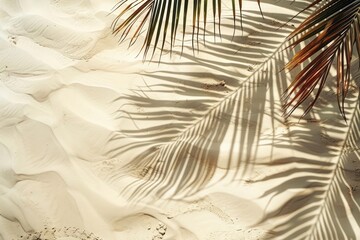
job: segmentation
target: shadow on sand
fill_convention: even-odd
[[[300,121],[297,117],[286,120],[282,117],[281,95],[296,72],[288,73],[282,71],[283,66],[294,53],[291,49],[284,50],[281,41],[274,41],[270,39],[283,39],[291,30],[273,19],[282,19],[283,22],[293,17],[285,14],[277,15],[273,14],[264,19],[249,12],[243,19],[244,33],[253,31],[248,26],[258,24],[260,32],[246,37],[222,34],[223,41],[219,43],[206,43],[206,47],[198,47],[196,57],[189,50],[182,53],[181,61],[176,62],[163,60],[158,70],[141,74],[146,80],[157,79],[162,83],[146,85],[146,90],[133,89],[134,95],[121,96],[117,101],[124,100],[147,110],[146,112],[129,111],[125,108],[118,111],[119,118],[131,118],[134,122],[155,121],[157,125],[133,130],[122,130],[113,135],[112,142],[124,138],[133,138],[134,142],[112,149],[108,154],[112,156],[118,156],[133,149],[142,148],[148,149],[134,157],[123,170],[137,179],[120,193],[135,201],[152,194],[162,197],[191,196],[207,186],[219,168],[223,170],[223,177],[230,175],[235,179],[243,179],[251,174],[253,167],[286,169],[253,181],[254,186],[263,182],[283,179],[282,183],[265,190],[261,198],[269,198],[268,206],[280,195],[290,190],[297,191],[284,205],[266,213],[262,221],[274,221],[274,227],[271,232],[282,239],[294,239],[300,236],[324,239],[341,239],[347,236],[356,236],[350,217],[359,225],[360,221],[358,180],[359,176],[359,131],[360,111],[355,91],[348,105],[347,114],[351,114],[354,104],[357,108],[347,126],[338,113],[336,97],[331,91],[333,87],[331,82],[314,110]],[[291,156],[287,158],[275,158],[272,153],[291,148],[294,153],[307,153],[318,157],[314,159]],[[147,97],[149,91],[154,95],[158,93],[174,94],[177,98],[159,99]],[[267,161],[259,160],[258,155],[263,149],[266,141]],[[346,135],[345,144],[335,136]],[[108,179],[115,181],[122,177],[115,174]],[[216,84],[206,84],[207,79],[215,80]],[[224,24],[222,28],[232,28],[231,24]],[[184,70],[177,73],[166,68]],[[285,129],[279,135],[278,128]],[[359,75],[354,75],[354,79],[359,79]],[[305,111],[306,105],[299,107]]]

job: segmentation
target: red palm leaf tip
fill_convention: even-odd
[[[337,83],[337,88],[338,104],[341,115],[345,118],[345,101],[348,90],[351,77],[350,72],[350,67],[353,54],[353,50],[354,44],[357,48],[357,56],[360,52],[359,18],[360,12],[360,0],[338,0],[322,1],[318,0],[313,6],[323,4],[316,10],[297,28],[290,34],[289,40],[295,41],[289,46],[293,48],[309,39],[312,39],[302,50],[298,51],[285,67],[290,70],[300,65],[306,61],[310,61],[302,71],[297,75],[284,94],[284,99],[286,102],[284,105],[285,117],[289,117],[293,112],[297,108],[307,99],[317,87],[317,91],[314,100],[307,106],[303,116],[311,110],[318,98],[328,76],[331,67],[335,59],[337,59],[337,75],[336,79]],[[311,59],[316,54],[315,58]]]
[[[355,44],[357,56],[360,52],[360,25],[359,16],[360,0],[315,0],[300,13],[316,7],[312,14],[299,25],[287,38],[294,42],[289,46],[293,48],[309,40],[305,47],[296,53],[286,66],[290,71],[309,61],[305,67],[296,77],[285,93],[284,98],[287,102],[284,106],[286,116],[290,116],[293,111],[298,107],[317,89],[315,98],[305,110],[305,115],[313,107],[324,85],[334,60],[337,59],[337,87],[338,101],[341,114],[345,117],[344,110],[344,103],[348,90],[350,78],[350,64],[354,53],[353,49]],[[124,40],[129,34],[133,34],[130,45],[135,42],[147,22],[148,26],[142,49],[145,57],[150,48],[153,47],[152,57],[157,46],[162,41],[161,51],[163,49],[168,27],[171,27],[171,40],[170,51],[174,43],[179,21],[182,15],[183,31],[185,35],[186,21],[191,0],[122,0],[115,6],[115,10],[122,8],[123,9],[114,21],[113,26],[115,34],[122,32],[120,39]],[[199,20],[201,16],[206,22],[207,0],[193,0],[193,40],[198,41]],[[212,0],[213,17],[221,18],[221,0]],[[237,0],[240,10],[240,19],[241,21],[242,0]],[[140,25],[136,27],[135,32],[131,31],[137,21],[141,21]],[[118,21],[126,15],[125,20],[119,25]],[[236,8],[235,0],[232,0],[232,7]],[[201,14],[201,6],[203,6],[203,14]]]

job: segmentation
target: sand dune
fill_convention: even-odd
[[[308,3],[301,1],[282,1],[276,4],[264,2],[261,6],[266,18],[260,16],[256,2],[245,3],[243,32],[238,29],[234,39],[232,27],[224,25],[221,37],[214,42],[211,32],[206,35],[206,47],[201,44],[195,53],[190,49],[191,43],[186,41],[182,56],[180,42],[172,56],[165,51],[158,65],[158,52],[152,61],[143,62],[138,54],[140,44],[128,49],[128,41],[118,45],[117,37],[112,35],[110,26],[117,13],[110,13],[117,1],[103,0],[62,1],[50,0],[0,0],[0,239],[101,239],[108,240],[183,239],[187,240],[246,239],[326,239],[359,239],[359,138],[358,71],[353,73],[354,82],[345,109],[349,119],[346,124],[337,111],[335,87],[330,83],[311,114],[299,121],[303,108],[287,121],[282,117],[281,96],[295,72],[280,71],[292,53],[282,50],[284,39],[307,14],[302,14],[286,25],[281,26]]]

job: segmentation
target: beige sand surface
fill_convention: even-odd
[[[195,54],[188,48],[191,44],[187,39],[183,55],[179,57],[180,41],[172,57],[165,51],[160,66],[156,55],[154,61],[144,62],[138,55],[139,45],[127,49],[127,41],[119,45],[109,28],[116,14],[109,14],[116,0],[0,0],[0,239],[64,239],[144,240],[167,239],[202,240],[277,239],[360,239],[360,179],[359,136],[360,108],[358,104],[359,73],[354,72],[354,81],[346,106],[348,122],[344,122],[338,112],[334,84],[330,81],[313,112],[300,121],[302,108],[286,121],[282,116],[280,96],[296,72],[290,74],[281,70],[291,53],[282,50],[284,39],[307,13],[300,15],[284,26],[280,27],[307,4],[303,1],[263,1],[264,19],[259,14],[256,1],[248,1],[244,6],[244,30],[237,29],[234,39],[230,20],[226,20],[232,13],[225,11],[221,38],[213,39],[210,28],[206,38],[206,47],[201,43]]]

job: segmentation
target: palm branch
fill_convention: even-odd
[[[128,144],[115,149],[111,153],[115,157],[147,145],[147,151],[138,151],[125,169],[137,177],[135,182],[122,191],[140,199],[153,193],[163,196],[175,188],[175,194],[184,193],[190,195],[201,190],[213,176],[219,162],[224,161],[234,168],[224,174],[229,176],[232,170],[238,172],[242,179],[249,175],[251,168],[264,167],[264,174],[258,178],[250,178],[247,184],[252,184],[254,188],[263,182],[266,187],[262,196],[271,205],[279,206],[268,211],[263,220],[272,223],[271,232],[282,239],[343,239],[355,237],[359,227],[359,203],[354,166],[359,160],[359,136],[358,132],[359,120],[359,100],[352,95],[350,104],[342,104],[343,96],[339,97],[343,115],[348,115],[355,109],[347,127],[344,122],[332,121],[336,117],[332,110],[338,108],[336,104],[321,109],[316,106],[313,111],[320,120],[309,119],[309,124],[300,127],[295,123],[289,123],[286,133],[277,132],[284,124],[278,104],[281,100],[291,101],[291,94],[295,94],[300,88],[292,84],[282,99],[276,94],[285,90],[284,76],[279,78],[279,74],[285,74],[280,65],[285,63],[289,51],[281,51],[282,47],[276,43],[267,54],[252,76],[248,76],[228,95],[218,92],[207,99],[200,99],[192,106],[202,106],[190,112],[178,106],[174,107],[179,111],[163,110],[177,104],[156,99],[157,91],[161,93],[175,91],[183,95],[200,93],[202,89],[198,88],[194,80],[184,86],[179,86],[176,80],[191,75],[203,77],[204,73],[188,73],[166,72],[166,62],[156,71],[143,75],[155,81],[168,82],[151,85],[152,98],[142,91],[130,96],[123,96],[119,99],[151,110],[145,113],[121,109],[120,116],[128,115],[137,122],[152,120],[163,121],[170,119],[170,112],[176,116],[177,121],[170,124],[121,132],[113,137],[112,142],[130,138],[135,141]],[[230,75],[233,81],[237,76],[235,72],[226,72],[222,68],[216,69],[210,58],[195,57],[185,53],[181,62],[177,63],[181,68],[185,65],[184,58],[193,61],[220,75],[215,79],[222,79]],[[316,31],[311,33],[319,22],[302,32],[296,33],[299,28],[289,36],[291,50],[307,39],[315,41]],[[275,153],[290,148],[295,153],[286,158],[260,163],[258,154],[265,150]],[[330,2],[336,3],[341,1],[316,1],[306,9],[314,8],[321,9]],[[219,143],[230,143],[229,156],[220,155]],[[208,45],[220,47],[212,49],[215,54],[226,54],[221,43]],[[289,193],[289,189],[297,194],[291,195],[284,204],[278,204],[283,198],[277,195]],[[307,57],[312,65],[311,56],[318,56],[332,45],[330,41],[319,52]],[[150,40],[149,45],[143,47],[155,51],[156,46],[164,47],[162,41],[156,45]],[[352,22],[353,46],[358,44],[358,35]],[[247,54],[243,52],[231,60],[233,64],[241,61],[241,54]],[[309,153],[309,157],[299,159],[296,155],[305,152]],[[272,120],[270,132],[263,125]],[[329,80],[337,83],[338,75],[334,78],[330,75]],[[116,178],[119,174],[116,168],[111,179]],[[320,136],[329,144],[324,144],[318,141]],[[344,70],[355,68],[346,65],[351,59],[344,66]],[[331,138],[334,136],[342,136],[344,140]],[[325,30],[320,28],[316,30],[321,34]],[[360,75],[348,74],[356,79]],[[296,98],[292,104],[296,104],[300,100]],[[269,143],[270,151],[263,143]],[[354,15],[356,24],[359,17]],[[135,30],[139,29],[139,25],[134,25]],[[249,104],[253,100],[258,104]],[[311,16],[302,22],[309,21]],[[195,27],[194,36],[198,33]],[[348,80],[344,74],[344,82]],[[293,110],[290,103],[288,109]],[[347,8],[342,7],[339,12]],[[286,66],[291,69],[290,63]],[[292,61],[298,57],[296,54]]]
[[[300,72],[293,81],[285,94],[285,98],[289,102],[284,106],[286,110],[290,109],[286,115],[290,114],[309,97],[312,92],[317,88],[315,97],[306,109],[304,115],[313,107],[321,92],[327,79],[332,65],[335,60],[336,63],[337,79],[337,93],[340,112],[345,119],[344,108],[344,102],[349,88],[350,76],[350,68],[355,46],[357,50],[357,56],[360,52],[360,0],[335,0],[327,1],[317,0],[308,7],[320,5],[308,18],[295,29],[289,37],[289,40],[293,40],[290,46],[292,47],[296,46],[310,38],[311,40],[304,48],[297,52],[291,60],[286,66],[289,70],[293,69],[308,60],[314,57]]]
[[[305,41],[306,45],[303,49],[299,50],[286,66],[287,69],[292,70],[301,65],[305,64],[284,94],[284,115],[288,117],[315,92],[315,94],[305,110],[303,115],[307,114],[313,107],[321,92],[334,62],[336,62],[337,80],[337,93],[340,112],[345,119],[344,108],[344,103],[348,90],[350,78],[350,65],[354,54],[358,55],[360,51],[360,0],[316,0],[302,11],[314,9],[309,17],[300,24],[289,36],[290,47],[294,48]],[[212,9],[214,35],[216,31],[216,17],[220,26],[222,7],[222,0],[209,1],[205,0],[170,0],[166,1],[158,0],[121,0],[115,7],[114,11],[121,9],[120,13],[113,22],[113,33],[120,34],[120,41],[124,41],[131,34],[130,45],[134,44],[144,30],[146,34],[142,47],[145,59],[151,49],[151,58],[159,46],[161,53],[164,49],[166,40],[170,38],[170,52],[175,44],[179,23],[182,23],[182,43],[183,45],[186,32],[187,19],[191,14],[192,30],[192,47],[195,48],[195,43],[199,41],[200,27],[205,32],[208,20],[208,11]],[[239,18],[242,23],[242,16],[243,0],[231,0],[234,29],[236,26],[237,10],[239,10]],[[257,0],[261,14],[260,0]],[[200,20],[203,22],[201,27]]]
[[[358,165],[360,160],[359,147],[360,137],[359,133],[360,115],[360,98],[352,96],[351,100],[351,105],[354,110],[349,119],[348,128],[342,124],[333,126],[333,129],[343,129],[336,134],[342,134],[344,141],[341,142],[340,149],[334,151],[338,147],[335,140],[327,135],[324,141],[333,142],[332,146],[326,150],[328,161],[314,158],[310,159],[304,158],[286,158],[278,159],[267,166],[269,168],[281,166],[283,170],[254,181],[254,184],[263,184],[267,182],[275,182],[280,180],[282,183],[271,187],[265,191],[261,198],[266,198],[271,196],[270,205],[279,200],[278,196],[289,190],[297,192],[289,198],[279,207],[268,212],[263,221],[270,220],[274,223],[271,231],[280,239],[357,239],[360,228],[360,207],[358,185],[357,179]],[[315,146],[318,144],[314,138],[309,138],[309,143]],[[332,135],[332,129],[328,128],[327,132]],[[360,77],[357,73],[354,77]]]
[[[150,122],[153,126],[118,131],[111,139],[112,145],[117,146],[108,153],[113,159],[125,155],[132,156],[127,165],[121,169],[114,169],[114,175],[109,174],[110,181],[115,181],[119,176],[119,172],[125,171],[127,175],[135,176],[136,180],[122,192],[124,196],[130,194],[129,198],[137,200],[155,193],[160,196],[173,194],[177,197],[182,194],[191,195],[206,187],[219,165],[228,165],[230,169],[225,175],[245,175],[250,173],[257,151],[257,147],[264,131],[264,122],[270,122],[273,127],[282,125],[280,94],[285,89],[286,73],[280,69],[289,57],[284,55],[281,42],[289,33],[289,29],[284,28],[276,31],[277,27],[273,22],[264,20],[254,12],[244,20],[244,31],[247,31],[253,22],[262,21],[261,31],[246,38],[249,43],[269,35],[274,39],[262,42],[260,50],[255,46],[240,50],[240,54],[234,56],[234,50],[241,47],[242,43],[232,41],[231,26],[224,26],[223,43],[209,43],[206,49],[200,49],[197,57],[185,51],[178,62],[166,61],[149,73],[138,73],[150,83],[140,90],[134,89],[132,94],[119,97],[116,101],[130,103],[118,110],[118,115],[127,121],[131,120],[139,124]],[[206,79],[222,79],[225,85],[207,86],[203,84]],[[254,70],[241,73],[232,66],[245,67],[250,62],[257,66]],[[223,155],[222,143],[229,147],[228,156]],[[129,105],[147,109],[147,112],[138,112]],[[158,100],[157,96],[166,94],[170,98]],[[184,71],[168,71],[175,66]],[[290,14],[283,14],[282,19],[290,18]],[[188,96],[197,97],[192,100],[186,100]],[[135,149],[147,148],[141,151],[131,152]],[[184,85],[179,83],[179,79],[184,80]],[[120,144],[129,140],[133,140],[127,144]],[[237,81],[240,75],[244,81]],[[278,79],[269,83],[268,79]],[[168,193],[175,188],[175,192]],[[270,93],[265,89],[271,89]]]

